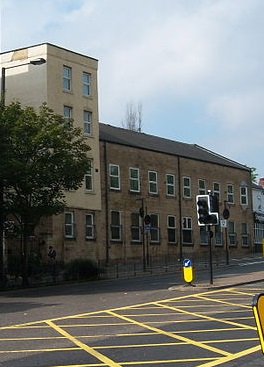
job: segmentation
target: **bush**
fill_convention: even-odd
[[[64,279],[67,280],[82,280],[95,279],[99,277],[99,270],[96,264],[96,263],[91,260],[87,259],[75,259],[66,264],[65,263],[64,272]]]
[[[19,256],[10,256],[8,257],[7,266],[7,272],[9,276],[18,278],[17,277],[21,276],[22,272],[22,266],[21,257]]]

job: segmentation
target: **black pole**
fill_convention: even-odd
[[[213,284],[213,272],[212,255],[212,243],[211,238],[212,240],[212,234],[210,225],[209,224],[207,228],[208,230],[208,237],[209,253],[209,260],[210,276],[210,284]]]
[[[4,230],[3,226],[4,220],[4,192],[3,181],[1,181],[0,184],[0,287],[5,287],[6,283],[5,268],[5,263],[4,244]],[[5,102],[5,72],[6,68],[2,67],[1,78],[1,107],[0,105],[1,112],[4,112]]]
[[[229,265],[229,252],[228,239],[227,232],[227,228],[225,228],[225,235],[226,251],[226,265]]]
[[[141,208],[143,208],[142,226],[142,238],[143,254],[143,271],[146,271],[146,249],[145,236],[144,223],[145,225],[144,220],[145,211],[144,202],[144,198],[142,198],[141,201]]]
[[[3,67],[2,69],[1,78],[1,104],[3,108],[5,105],[5,72],[6,68]]]

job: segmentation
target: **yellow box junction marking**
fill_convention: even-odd
[[[99,311],[92,312],[32,322],[16,325],[0,327],[0,330],[10,330],[10,332],[21,329],[29,331],[31,330],[53,328],[60,336],[43,336],[42,340],[59,339],[65,339],[73,343],[74,347],[64,347],[45,348],[45,344],[40,348],[28,350],[0,351],[1,354],[8,353],[20,353],[60,351],[83,350],[97,359],[98,363],[70,365],[73,367],[106,366],[112,367],[137,366],[166,364],[184,362],[196,362],[196,367],[210,367],[219,366],[230,361],[243,357],[260,350],[259,345],[234,353],[215,347],[209,344],[216,344],[220,340],[203,340],[197,341],[182,335],[185,331],[175,332],[167,331],[152,325],[156,324],[177,323],[212,321],[233,326],[230,330],[256,330],[256,328],[242,323],[215,317],[207,315],[204,307],[201,312],[195,311],[196,303],[201,301],[210,302],[210,306],[220,304],[224,307],[233,306],[248,311],[248,306],[239,302],[235,302],[234,295],[254,296],[248,292],[239,292],[232,288],[223,290],[215,290],[152,302]],[[199,357],[174,359],[133,361],[116,362],[102,353],[103,349],[122,348],[133,348],[156,347],[168,345],[183,345],[189,344],[217,354],[213,357]],[[143,338],[141,343],[129,343],[118,345],[111,345],[111,336],[129,337],[133,336],[156,335],[157,333],[175,340],[169,343],[145,343]],[[117,326],[126,325],[135,325],[148,332],[120,332],[100,334],[100,326]],[[99,333],[84,335],[74,335],[64,329],[79,327],[99,327]],[[108,345],[98,345],[94,347],[88,345],[80,340],[102,337],[110,337]],[[20,341],[27,340],[40,340],[40,337],[10,338],[10,334],[8,338],[1,337],[1,341],[16,340]],[[194,332],[205,333],[209,331],[226,331],[230,328],[217,328],[213,330],[198,330],[194,329],[185,332],[190,334]],[[233,341],[254,341],[258,338],[248,338],[237,338]],[[178,314],[186,314],[188,320],[178,321]],[[98,321],[102,318],[102,322],[92,322],[95,317]],[[210,297],[219,294],[219,298],[215,299]],[[144,321],[140,322],[136,318],[142,317]],[[189,316],[197,318],[189,321]],[[165,313],[160,310],[172,310]],[[228,342],[228,338],[220,341]],[[67,320],[72,320],[72,323],[67,323]],[[159,316],[166,316],[160,320]],[[153,318],[146,321],[149,316]],[[52,367],[65,367],[54,365]],[[192,307],[193,311],[187,308]],[[84,322],[89,320],[89,323]]]

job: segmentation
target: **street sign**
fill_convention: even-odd
[[[221,220],[221,227],[223,228],[227,228],[228,226],[228,222],[225,218],[224,220]]]
[[[184,259],[183,262],[183,271],[184,279],[187,283],[191,283],[193,279],[193,272],[192,263],[190,259]]]
[[[230,213],[228,208],[225,208],[223,211],[223,218],[227,220],[228,218],[229,220]]]
[[[183,262],[184,267],[189,267],[193,264],[191,264],[191,260],[189,259],[184,259]]]
[[[262,293],[263,294],[258,294],[254,296],[252,303],[253,311],[257,328],[259,337],[260,344],[262,349],[262,353],[264,354],[264,294]]]

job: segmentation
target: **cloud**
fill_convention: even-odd
[[[219,96],[209,104],[208,112],[212,117],[221,123],[223,128],[229,131],[235,131],[236,129],[249,130],[253,131],[254,129],[263,128],[264,114],[263,104],[264,98],[264,89],[255,89],[253,90],[249,90],[243,93],[230,93],[225,95]]]
[[[264,25],[263,21],[264,5],[263,0],[83,0],[2,0],[2,48],[6,50],[42,42],[49,42],[99,59],[99,80],[100,114],[101,121],[118,125],[124,116],[126,104],[132,100],[136,103],[141,100],[143,107],[143,124],[149,133],[164,135],[173,139],[180,138],[184,141],[202,143],[209,148],[241,161],[246,161],[246,155],[256,161],[256,165],[264,174],[264,165],[255,148],[261,149],[260,141],[263,134],[262,124],[264,112],[263,103],[264,77],[263,71],[264,57]],[[249,138],[256,129],[255,137]]]

